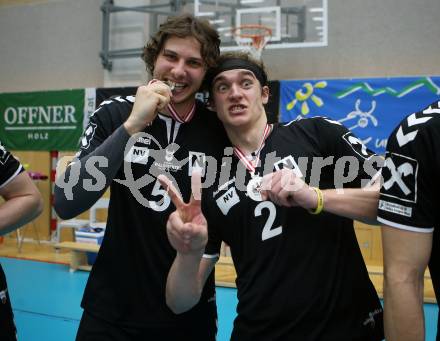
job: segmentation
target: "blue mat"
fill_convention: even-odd
[[[70,273],[67,265],[56,264],[0,257],[0,261],[6,273],[20,341],[74,341],[82,311],[80,303],[89,272],[80,271]],[[237,304],[236,289],[228,288],[217,288],[217,298],[219,321],[218,341],[228,341],[231,333],[234,319],[236,315],[235,309]],[[435,341],[438,309],[437,304],[425,304],[426,341]]]
[[[88,272],[78,271],[71,274],[67,265],[56,264],[0,257],[0,261],[6,274],[17,327],[20,341],[74,341],[82,311],[80,303],[88,276]],[[218,288],[217,297],[219,308],[219,328],[218,341],[228,341],[232,328],[232,322],[235,317],[236,297],[236,290],[228,288]]]

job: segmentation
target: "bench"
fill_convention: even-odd
[[[70,269],[71,273],[77,270],[81,270],[90,271],[92,267],[91,265],[88,265],[86,254],[86,252],[98,253],[99,251],[100,245],[96,244],[87,243],[69,242],[63,242],[53,245],[57,249],[66,249],[71,251]]]

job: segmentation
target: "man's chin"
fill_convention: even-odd
[[[248,118],[244,117],[234,117],[223,121],[224,124],[231,127],[239,127],[247,125],[249,122]]]
[[[171,102],[174,104],[181,104],[194,100],[195,97],[195,93],[181,93],[183,94],[173,95]]]

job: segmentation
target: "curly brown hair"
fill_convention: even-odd
[[[220,53],[220,39],[216,30],[211,26],[207,20],[197,18],[189,14],[183,14],[181,15],[168,17],[166,21],[160,25],[158,32],[150,38],[143,50],[142,58],[146,64],[147,70],[152,74],[153,74],[155,63],[167,40],[169,38],[173,36],[181,38],[193,37],[200,43],[201,49],[201,56],[207,68],[212,67],[216,64],[216,60]]]

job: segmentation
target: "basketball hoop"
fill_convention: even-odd
[[[233,28],[231,31],[232,36],[234,36],[237,45],[241,46],[243,50],[250,52],[254,58],[260,60],[262,51],[272,36],[272,29],[266,26],[257,24],[246,24],[248,25],[243,25]]]

